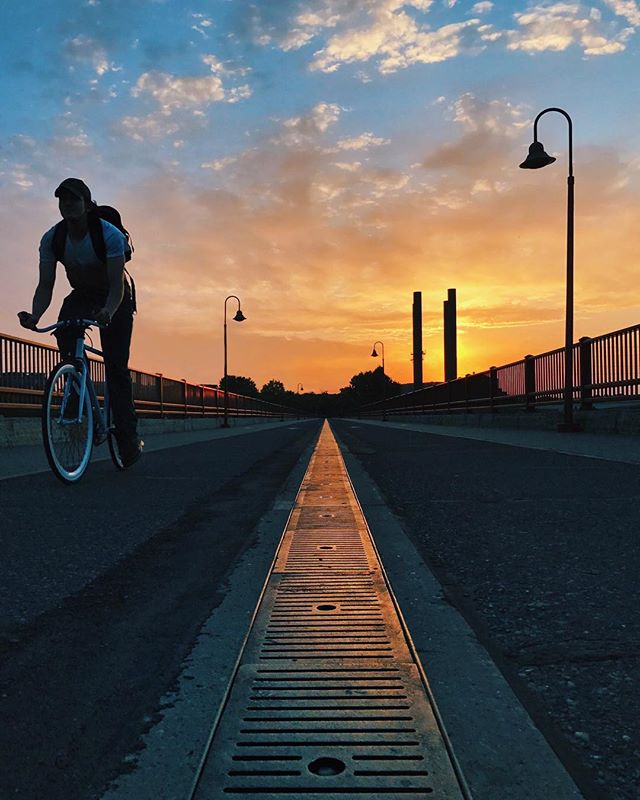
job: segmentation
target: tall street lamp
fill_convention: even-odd
[[[246,318],[243,314],[240,307],[240,299],[234,295],[229,295],[224,302],[224,419],[221,427],[225,428],[229,428],[228,417],[228,386],[227,351],[227,301],[230,299],[236,299],[238,303],[238,309],[233,319],[238,322],[243,322]]]
[[[378,354],[376,350],[376,346],[378,343],[381,347],[382,370],[383,374],[383,416],[382,421],[386,421],[386,387],[385,372],[384,349],[384,344],[380,341],[375,341],[373,347],[371,357],[378,358]]]
[[[568,113],[561,108],[551,107],[545,109],[538,114],[534,122],[534,141],[530,146],[527,158],[519,166],[524,169],[538,169],[553,163],[556,159],[546,153],[542,143],[538,141],[537,132],[538,122],[543,115],[549,112],[557,112],[563,115],[568,123],[569,147],[569,162],[567,216],[566,299],[564,401],[563,421],[557,428],[561,431],[574,431],[579,430],[579,426],[575,425],[573,419],[573,316],[574,294],[574,186],[572,140],[572,121]]]

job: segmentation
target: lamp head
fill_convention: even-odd
[[[236,321],[240,322],[246,320],[246,317],[245,317],[240,309],[239,308],[233,319]]]
[[[546,153],[541,142],[536,141],[530,144],[528,157],[518,166],[523,169],[538,169],[548,165],[556,161],[556,158],[551,156]]]
[[[378,355],[377,350],[376,352],[375,345],[372,351],[371,356],[372,357],[377,357]]]

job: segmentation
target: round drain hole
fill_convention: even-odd
[[[338,607],[337,606],[332,604],[321,604],[316,606],[316,609],[320,611],[329,611],[334,610]]]
[[[329,757],[322,757],[315,760],[308,765],[309,772],[321,776],[329,776],[341,774],[345,769],[345,763],[338,759]]]

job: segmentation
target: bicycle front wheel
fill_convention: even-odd
[[[79,409],[81,384],[80,377],[73,363],[61,362],[50,373],[45,389],[42,412],[42,431],[45,450],[50,467],[58,479],[67,484],[77,482],[83,475],[90,461],[93,444],[93,413],[88,392],[85,391],[83,408]]]

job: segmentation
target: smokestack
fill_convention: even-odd
[[[448,299],[444,301],[444,377],[445,381],[454,380],[457,378],[457,342],[456,319],[456,288],[448,289]]]
[[[413,304],[412,308],[413,316],[413,376],[414,390],[421,389],[423,385],[422,341],[422,296],[420,291],[414,291],[413,296]]]

